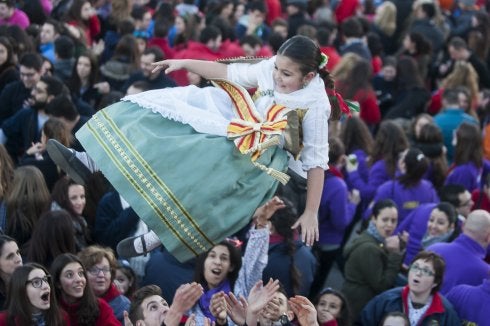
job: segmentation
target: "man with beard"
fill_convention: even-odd
[[[43,76],[34,86],[31,91],[31,96],[28,100],[29,106],[23,108],[2,123],[0,133],[0,142],[4,144],[7,150],[15,162],[16,162],[32,144],[40,141],[42,127],[49,117],[45,111],[46,105],[54,98],[66,90],[62,82],[55,77],[47,76]]]

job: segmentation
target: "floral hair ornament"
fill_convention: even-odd
[[[321,61],[318,67],[320,68],[318,69],[324,69],[325,67],[328,62],[328,56],[323,53],[321,53]]]

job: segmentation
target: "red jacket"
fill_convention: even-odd
[[[334,47],[326,46],[320,48],[321,52],[328,56],[328,59],[326,67],[329,72],[332,72],[336,65],[340,62],[341,58],[341,57],[338,52]]]
[[[93,326],[121,326],[120,322],[116,318],[111,307],[103,300],[98,298],[99,310],[99,314],[98,318]],[[60,299],[60,305],[68,314],[71,326],[78,326],[77,318],[77,314],[78,310],[80,304],[78,303],[73,304],[69,304]]]
[[[165,56],[165,59],[171,59],[174,57],[175,53],[174,49],[173,49],[169,46],[168,41],[166,38],[154,37],[150,39],[149,40],[147,46],[148,48],[152,46],[155,46],[161,49]]]
[[[189,59],[206,60],[213,61],[221,57],[221,52],[214,52],[204,44],[199,42],[189,41],[187,48],[179,51],[175,54],[174,59]],[[189,84],[188,77],[187,79],[186,71],[182,70],[171,72],[170,76],[176,81],[179,86],[185,86]]]

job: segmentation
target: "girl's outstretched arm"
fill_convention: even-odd
[[[307,194],[305,210],[296,223],[291,227],[294,229],[301,225],[301,239],[307,246],[312,246],[314,242],[319,240],[318,217],[317,218],[324,182],[324,169],[317,167],[307,171]]]
[[[153,63],[152,65],[154,66],[153,73],[163,70],[167,74],[174,71],[184,69],[191,72],[195,73],[207,79],[216,79],[220,78],[223,79],[227,78],[227,64],[211,61],[200,60],[186,59],[171,59],[169,60],[165,60]]]

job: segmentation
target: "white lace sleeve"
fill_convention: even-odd
[[[257,281],[261,280],[263,271],[267,264],[268,260],[269,234],[269,228],[259,229],[252,228],[250,231],[250,237],[248,241],[244,256],[242,259],[242,266],[239,272],[239,275],[234,287],[234,294],[238,297],[242,294],[246,299],[250,291]]]
[[[273,63],[272,58],[270,59],[261,61],[257,63],[252,64],[244,63],[234,63],[228,65],[227,74],[227,79],[236,83],[237,83],[246,88],[255,88],[259,86],[259,81],[265,79],[267,80],[271,78],[271,72],[272,74],[271,66]]]
[[[307,171],[316,167],[320,167],[326,171],[328,168],[328,163],[329,159],[328,155],[329,151],[328,136],[328,119],[330,115],[330,104],[327,97],[327,101],[320,101],[317,106],[310,108],[303,119],[303,143],[304,147],[301,153],[302,170]]]

